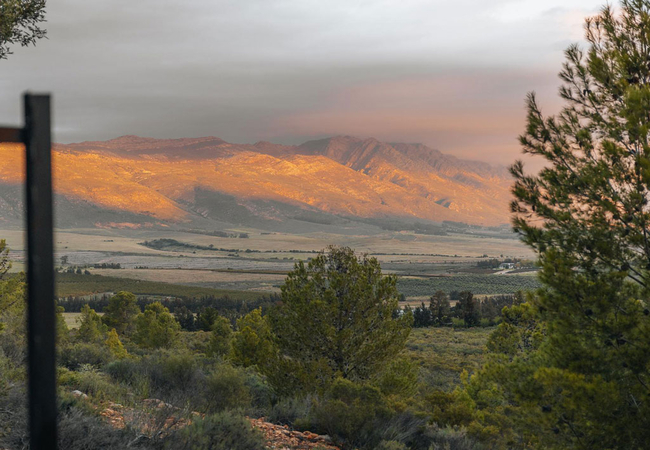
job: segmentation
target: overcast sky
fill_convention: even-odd
[[[558,73],[565,49],[570,43],[583,41],[583,17],[596,13],[605,1],[601,0],[225,0],[48,0],[48,38],[35,47],[14,49],[16,53],[0,63],[0,123],[18,123],[21,112],[20,93],[26,89],[54,93],[55,139],[60,143],[108,139],[127,134],[161,138],[216,136],[231,142],[252,143],[261,140],[292,144],[329,135],[348,134],[391,141],[422,142],[449,154],[508,164],[521,154],[515,139],[524,126],[524,99],[527,92],[535,89],[546,112],[557,110]]]

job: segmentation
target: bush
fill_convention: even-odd
[[[276,393],[265,378],[255,370],[249,368],[244,370],[245,374],[244,382],[250,393],[251,399],[251,405],[254,409],[249,411],[249,415],[257,416],[258,415],[264,415],[270,410],[272,405],[277,399]]]
[[[59,353],[59,364],[71,370],[76,370],[83,365],[89,365],[96,368],[102,367],[112,359],[112,356],[109,349],[102,345],[86,343],[75,343],[77,344],[67,345],[62,348]]]
[[[166,443],[166,448],[177,450],[264,450],[264,442],[261,433],[253,428],[249,421],[242,416],[230,413],[220,413],[209,415],[202,419],[196,419],[190,425],[171,436]]]
[[[127,384],[132,384],[136,379],[138,374],[142,374],[142,367],[139,361],[130,359],[123,359],[110,362],[103,370],[115,380]]]
[[[58,375],[59,386],[64,386],[69,390],[78,390],[98,400],[114,401],[118,403],[127,397],[127,391],[124,387],[114,384],[105,374],[97,372],[93,370],[84,370],[77,372],[69,371],[66,369],[60,369]]]
[[[90,416],[74,406],[62,414],[61,413],[59,423],[59,448],[68,450],[109,449],[127,448],[135,437],[135,433],[127,429],[117,429],[106,423],[97,417]],[[148,448],[152,447],[138,446],[139,449]]]
[[[324,400],[319,403],[314,407],[310,416],[311,426],[316,426],[314,431],[329,435],[336,440],[343,442],[355,447],[372,449],[376,447],[381,440],[382,424],[389,420],[392,413],[378,388],[371,386],[356,384],[348,380],[337,379],[326,393]]]
[[[202,403],[202,393],[205,376],[200,368],[196,357],[190,354],[172,353],[163,352],[147,356],[139,360],[125,359],[112,362],[105,367],[105,372],[115,380],[126,384],[135,389],[144,397],[155,396],[169,402],[174,402],[198,404]]]
[[[217,356],[222,357],[230,353],[232,337],[232,328],[229,320],[224,317],[219,316],[214,320],[212,327],[211,336],[205,352],[210,356]]]
[[[244,370],[229,365],[224,363],[217,366],[214,372],[209,375],[205,381],[205,392],[206,410],[212,412],[219,412],[227,409],[248,408],[251,404],[251,393],[249,388],[245,382],[246,374]]]
[[[277,403],[273,405],[268,415],[268,420],[273,423],[288,425],[293,425],[297,423],[307,424],[311,411],[315,401],[313,397],[309,396],[302,397],[295,397],[283,398]]]

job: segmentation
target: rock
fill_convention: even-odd
[[[74,396],[80,398],[87,399],[88,397],[88,395],[78,390],[74,390],[70,393]]]

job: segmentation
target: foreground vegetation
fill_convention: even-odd
[[[395,276],[383,276],[375,258],[358,257],[349,249],[332,248],[306,264],[301,263],[290,273],[274,305],[229,315],[212,307],[204,307],[195,314],[179,304],[173,313],[159,301],[144,302],[128,291],[117,292],[102,307],[102,317],[85,303],[80,309],[77,327],[69,331],[60,317],[58,335],[59,390],[61,405],[61,438],[68,448],[105,448],[136,443],[142,448],[215,448],[248,449],[262,448],[262,439],[246,417],[264,417],[275,423],[327,435],[341,448],[434,448],[455,442],[474,449],[473,441],[463,430],[441,429],[432,421],[430,402],[442,395],[446,399],[459,382],[463,368],[475,369],[486,334],[484,329],[435,331],[454,344],[446,352],[445,362],[431,352],[426,333],[411,336],[412,313],[400,313]],[[0,410],[6,425],[0,432],[0,445],[15,449],[25,440],[24,381],[24,285],[19,276],[2,281],[0,365],[3,383],[0,387]],[[470,362],[461,360],[467,350],[478,356]],[[229,442],[228,447],[215,447],[217,442]]]

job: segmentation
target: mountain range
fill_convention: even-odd
[[[211,228],[224,224],[273,228],[289,221],[312,223],[334,223],[338,220],[356,220],[453,221],[484,225],[500,225],[508,222],[511,178],[506,168],[476,161],[458,159],[421,144],[391,143],[345,136],[310,141],[296,146],[260,142],[253,144],[234,144],[212,137],[161,140],[134,136],[123,136],[112,140],[55,145],[53,158],[58,226],[67,227],[92,226],[177,226]],[[21,217],[22,205],[20,184],[23,180],[24,152],[16,144],[1,144],[0,149],[0,225],[16,223]]]

